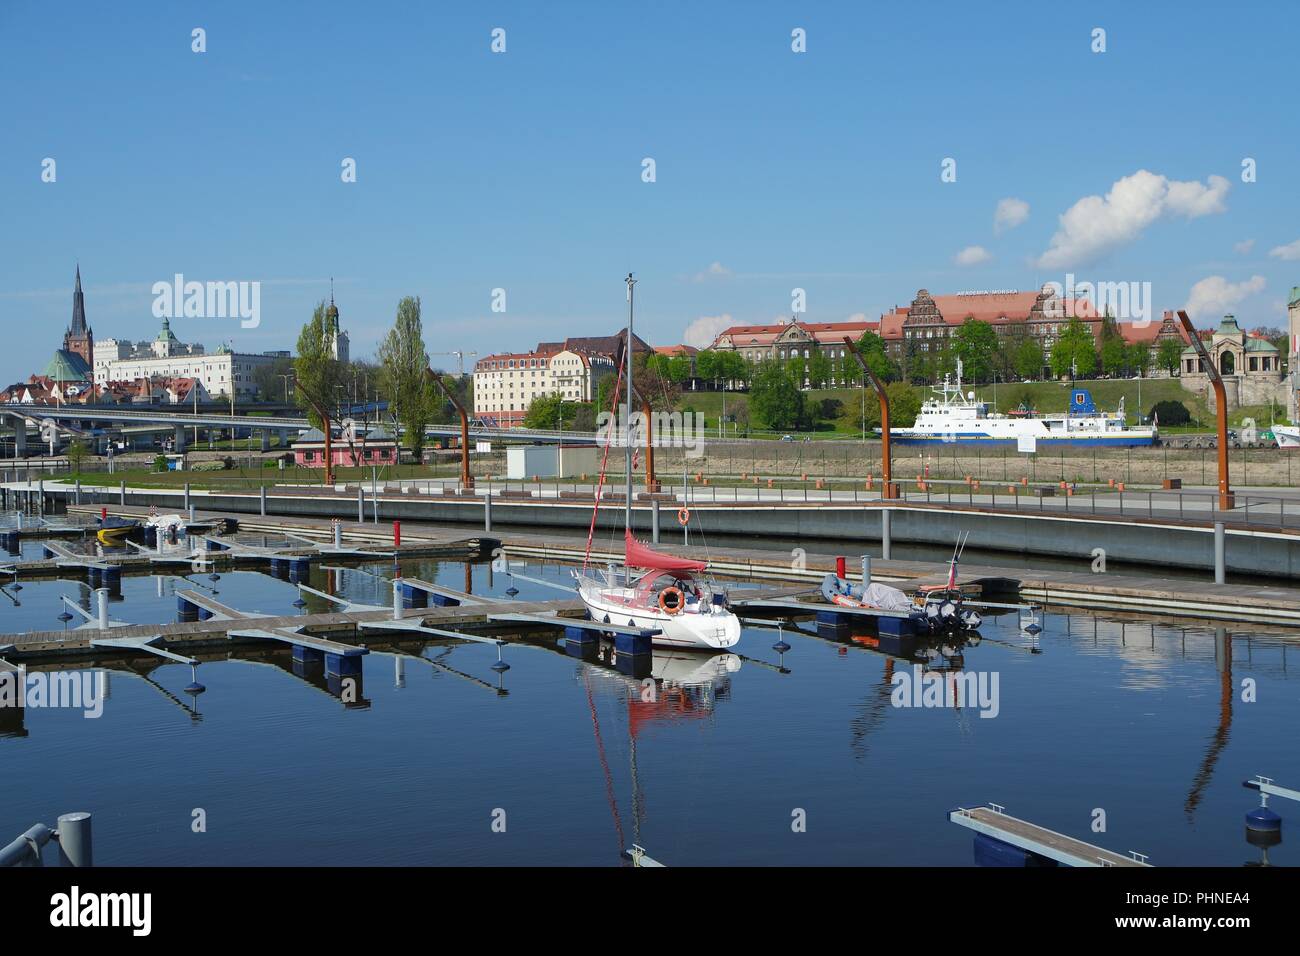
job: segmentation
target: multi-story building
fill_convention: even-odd
[[[620,354],[624,333],[609,336],[591,337],[571,337],[561,342],[544,342],[528,353],[502,353],[486,356],[477,361],[474,371],[474,410],[477,417],[504,427],[520,426],[530,405],[535,399],[558,394],[566,401],[589,403],[595,399],[602,378],[615,372],[615,356]],[[650,347],[638,337],[633,336],[633,347],[636,352],[651,352]]]
[[[1025,334],[1038,340],[1047,354],[1073,317],[1087,324],[1098,344],[1101,339],[1103,318],[1087,299],[1065,299],[1057,296],[1050,287],[1037,291],[1003,291],[971,292],[934,296],[922,288],[907,307],[898,307],[881,317],[880,328],[889,356],[901,364],[926,361],[948,350],[950,340],[956,329],[969,320],[982,321],[992,325],[1000,340]]]
[[[198,378],[204,393],[213,397],[252,396],[258,392],[253,370],[275,361],[276,355],[238,353],[223,345],[214,353],[208,354],[202,345],[181,343],[170,328],[170,321],[164,317],[162,328],[153,341],[132,343],[109,338],[98,344],[95,355],[94,378],[96,386],[101,388],[110,382],[133,381],[137,379],[171,379]]]
[[[845,364],[846,355],[845,336],[856,342],[866,332],[879,332],[881,323],[867,320],[841,322],[813,323],[791,318],[789,323],[735,326],[722,330],[709,347],[721,351],[733,350],[752,363],[773,359],[783,361],[801,358],[809,359],[815,354],[822,354],[830,360],[833,372],[832,384],[837,384],[841,379],[854,377],[854,370]]]
[[[595,398],[601,377],[614,373],[613,357],[604,354],[584,352],[566,348],[553,352],[543,350],[545,343],[530,353],[504,353],[487,356],[477,361],[474,372],[474,402],[475,416],[503,427],[516,427],[521,425],[530,405],[535,399],[558,394],[566,401],[589,402]]]

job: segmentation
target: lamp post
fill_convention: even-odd
[[[277,377],[281,377],[284,381],[284,385],[285,403],[288,404],[289,398],[289,381],[294,378],[295,373],[292,371],[289,373],[276,373]]]

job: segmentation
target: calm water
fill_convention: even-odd
[[[985,622],[979,644],[962,649],[965,669],[998,675],[999,716],[983,720],[977,710],[892,707],[888,674],[912,668],[854,641],[826,640],[786,628],[785,673],[776,667],[775,629],[747,628],[737,656],[656,655],[654,694],[610,666],[574,659],[557,647],[508,646],[504,678],[488,669],[496,655],[491,645],[407,645],[408,655],[373,652],[365,659],[361,706],[345,706],[325,681],[295,677],[287,653],[203,664],[198,674],[209,690],[194,702],[183,692],[190,668],[166,663],[141,672],[111,671],[103,717],[85,720],[79,711],[29,709],[0,736],[0,841],[73,808],[95,812],[96,860],[103,864],[619,864],[619,848],[635,841],[668,864],[972,864],[971,834],[945,820],[949,808],[995,801],[1014,814],[1111,848],[1147,852],[1155,864],[1239,865],[1260,855],[1243,840],[1244,816],[1259,800],[1240,783],[1259,772],[1300,787],[1300,750],[1293,741],[1300,716],[1300,651],[1294,637],[1252,633],[1225,637],[1231,657],[1217,653],[1214,627],[1119,623],[1085,615],[1049,615],[1034,654],[1014,615]],[[200,586],[242,609],[293,614],[294,585],[256,572],[233,572],[217,580],[126,577],[110,614],[135,624],[175,620],[175,589]],[[73,581],[32,581],[0,600],[0,632],[59,627],[60,594],[88,603],[87,588]],[[364,572],[312,569],[311,585],[362,601],[387,603],[389,590]],[[465,565],[407,562],[403,573],[463,589]],[[481,564],[470,569],[475,593],[503,595],[509,580]],[[1269,852],[1274,864],[1300,864],[1300,834]],[[519,582],[519,600],[559,596],[545,587]],[[1106,810],[1108,832],[1089,834],[1092,809]],[[524,573],[562,581],[563,568],[532,566]],[[1242,679],[1257,682],[1257,703],[1241,702]],[[191,832],[193,809],[207,811],[207,833]],[[806,812],[806,833],[791,832],[795,809]],[[504,810],[506,832],[492,832],[495,810]],[[1277,811],[1294,819],[1295,809],[1275,799]]]

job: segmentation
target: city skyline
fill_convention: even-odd
[[[794,288],[804,289],[807,321],[872,320],[919,290],[1033,289],[1050,280],[1152,282],[1154,315],[1186,305],[1202,328],[1233,311],[1245,327],[1284,327],[1288,289],[1300,282],[1300,201],[1281,172],[1300,159],[1296,137],[1256,93],[1285,83],[1287,30],[1258,33],[1247,13],[1213,25],[1102,4],[1084,14],[1023,7],[1016,25],[993,27],[957,7],[939,19],[900,9],[867,15],[851,8],[798,11],[727,4],[638,21],[625,12],[581,4],[548,13],[505,5],[482,13],[380,12],[343,30],[327,15],[302,22],[291,12],[177,7],[127,13],[11,6],[1,12],[6,85],[20,92],[7,110],[11,145],[0,158],[7,218],[0,310],[9,326],[46,330],[14,341],[2,377],[13,380],[43,366],[71,316],[72,271],[81,264],[88,320],[100,338],[150,339],[158,329],[152,286],[180,272],[199,281],[261,283],[262,323],[251,330],[230,319],[172,319],[180,339],[253,352],[290,348],[313,306],[334,291],[356,356],[372,355],[404,294],[423,298],[429,349],[490,352],[566,335],[607,334],[622,324],[622,274],[638,272],[639,331],[656,344],[706,344],[722,327],[790,319]],[[1193,66],[1249,56],[1254,72],[1244,79]],[[911,79],[879,99],[871,92],[903,70]],[[505,52],[491,51],[495,28],[505,29]],[[193,52],[192,29],[204,29],[205,52]],[[1095,28],[1105,29],[1105,52],[1093,52]],[[343,182],[345,160],[355,159],[356,182]],[[42,182],[44,160],[54,159],[55,181]],[[955,160],[956,181],[943,182],[947,159]]]

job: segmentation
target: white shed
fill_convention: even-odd
[[[568,478],[583,474],[594,475],[598,468],[597,448],[593,446],[581,446],[550,444],[538,445],[512,445],[507,447],[507,480],[527,480],[535,477],[548,478]]]

